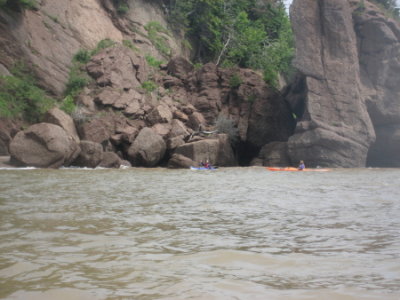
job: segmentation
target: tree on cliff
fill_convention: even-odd
[[[199,62],[207,62],[211,61],[223,66],[237,66],[263,70],[265,79],[272,84],[276,83],[278,73],[289,74],[293,54],[293,41],[290,23],[282,0],[172,0],[167,3],[171,23],[181,29],[185,29],[189,39],[195,43],[195,60]]]
[[[400,9],[398,6],[396,2],[396,0],[372,0],[372,1],[381,5],[393,15],[394,17],[399,18],[400,16]]]

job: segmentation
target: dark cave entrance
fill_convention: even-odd
[[[257,157],[258,154],[260,150],[260,147],[257,147],[252,144],[248,142],[240,142],[236,145],[235,150],[235,154],[237,158],[239,166],[249,166],[252,160]]]

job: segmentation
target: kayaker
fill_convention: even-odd
[[[300,160],[299,167],[298,165],[298,170],[304,170],[305,169],[305,165],[303,160]]]
[[[209,169],[211,167],[209,163],[209,160],[206,160],[206,163],[204,165],[205,168]]]
[[[205,165],[203,161],[201,159],[200,166],[200,167],[204,167]]]

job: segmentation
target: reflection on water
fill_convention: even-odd
[[[49,170],[0,170],[0,298],[5,299],[272,299],[400,299],[400,169],[369,169],[335,170],[327,173],[271,172],[263,168],[225,168],[215,171],[168,170],[162,169],[89,170],[75,169]]]

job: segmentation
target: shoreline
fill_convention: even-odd
[[[17,167],[9,163],[10,161],[10,156],[0,156],[0,168],[10,168]]]

